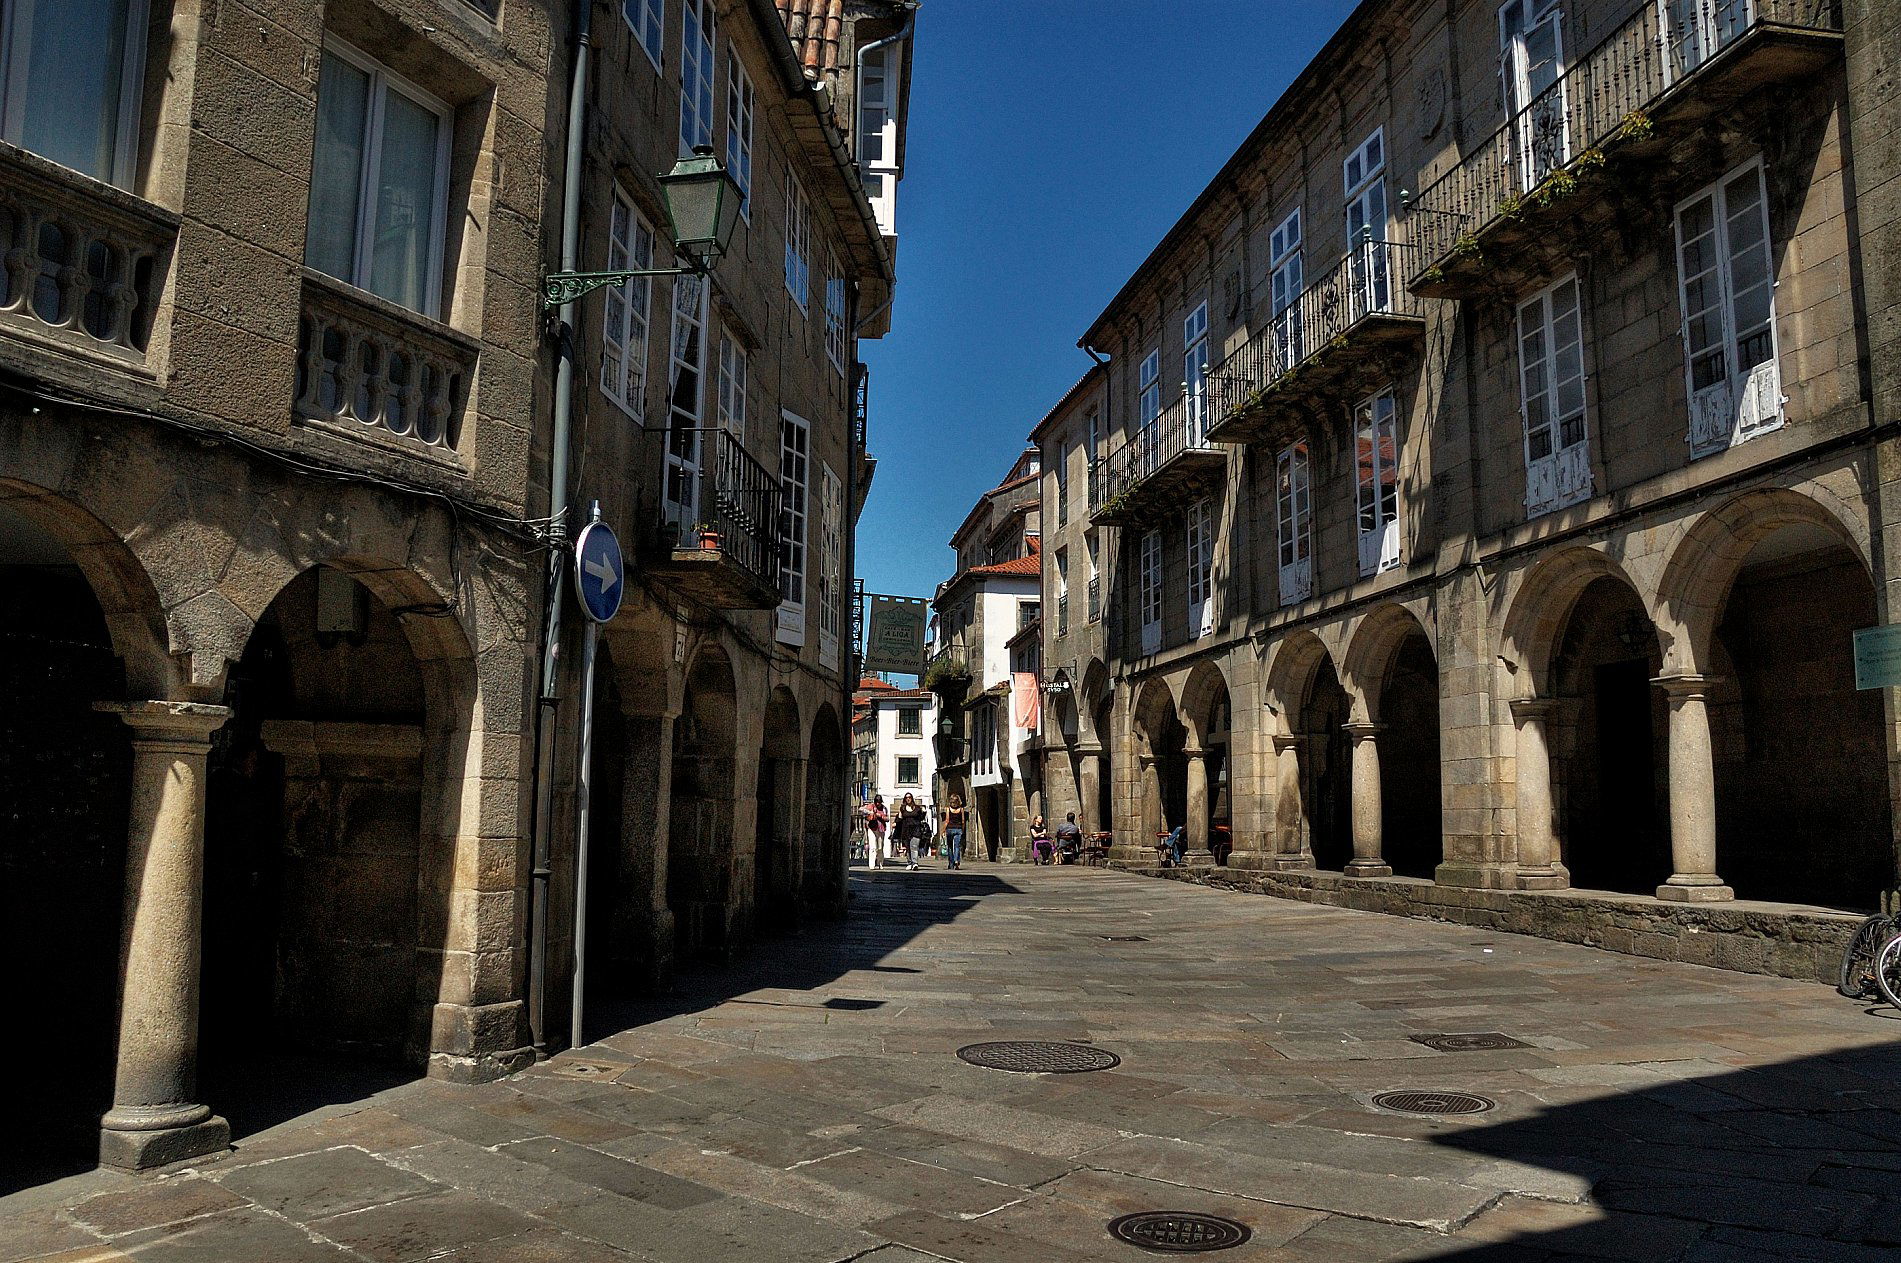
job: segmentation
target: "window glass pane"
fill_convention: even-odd
[[[387,93],[375,213],[376,217],[368,289],[382,297],[419,311],[428,309],[434,226],[437,220],[437,161],[441,119],[418,103],[392,90]]]
[[[43,157],[106,182],[112,179],[122,95],[131,0],[34,0],[10,5],[17,66],[24,68],[25,84],[8,83],[10,139]]]
[[[369,74],[327,52],[323,58],[318,97],[317,129],[306,239],[306,262],[311,268],[340,279],[353,281],[361,176],[370,84]]]

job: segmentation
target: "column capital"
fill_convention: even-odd
[[[1206,747],[1189,744],[1185,744],[1181,752],[1183,756],[1189,759],[1203,759],[1208,753]]]
[[[1705,698],[1718,685],[1724,682],[1721,677],[1685,673],[1661,676],[1654,679],[1650,682],[1662,688],[1669,697],[1673,705],[1682,701]]]
[[[1100,743],[1084,742],[1078,742],[1072,748],[1072,752],[1079,757],[1098,757],[1103,754],[1104,748]]]
[[[156,700],[140,701],[102,701],[94,703],[94,711],[118,715],[134,731],[134,741],[171,742],[190,745],[209,745],[211,735],[231,717],[231,708],[213,704]]]
[[[1307,734],[1295,733],[1278,733],[1272,735],[1271,740],[1276,753],[1284,753],[1291,750],[1298,751],[1308,740]]]
[[[1375,740],[1377,734],[1383,730],[1384,725],[1370,722],[1351,722],[1343,725],[1342,729],[1353,739],[1356,744]]]
[[[1515,720],[1521,724],[1528,720],[1543,720],[1552,714],[1560,705],[1559,699],[1548,697],[1522,697],[1509,699],[1508,705]]]

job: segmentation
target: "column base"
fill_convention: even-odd
[[[1733,889],[1714,878],[1681,878],[1674,875],[1667,883],[1657,888],[1655,896],[1661,900],[1676,902],[1726,902],[1735,900]]]
[[[1343,871],[1343,876],[1362,878],[1379,878],[1392,876],[1393,870],[1390,866],[1379,860],[1363,860],[1355,859],[1347,863]]]
[[[1312,854],[1282,854],[1269,856],[1263,867],[1269,871],[1299,871],[1310,872],[1315,870],[1315,863]]]
[[[1205,866],[1210,867],[1217,866],[1213,852],[1207,849],[1186,849],[1184,853],[1183,866],[1188,867]]]
[[[1534,867],[1520,867],[1516,873],[1514,885],[1518,889],[1529,890],[1569,889],[1570,881],[1568,870],[1561,863]]]
[[[229,1124],[225,1119],[212,1115],[197,1122],[180,1126],[146,1130],[124,1130],[107,1127],[101,1129],[99,1154],[101,1165],[131,1170],[146,1170],[222,1151],[230,1147],[231,1135]]]

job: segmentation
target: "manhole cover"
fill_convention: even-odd
[[[1149,1211],[1119,1217],[1108,1225],[1109,1233],[1118,1239],[1152,1251],[1182,1253],[1218,1251],[1238,1246],[1250,1240],[1251,1231],[1245,1224],[1218,1216],[1180,1211]]]
[[[611,1078],[629,1068],[626,1064],[576,1059],[557,1059],[549,1063],[553,1073],[564,1077],[588,1079],[593,1078]]]
[[[1400,1112],[1427,1115],[1451,1115],[1480,1113],[1494,1108],[1495,1103],[1489,1099],[1478,1095],[1453,1091],[1429,1091],[1408,1090],[1383,1093],[1373,1098],[1373,1104],[1380,1108]]]
[[[1105,1050],[1081,1044],[1049,1041],[1001,1041],[975,1044],[958,1049],[957,1056],[966,1062],[978,1066],[1006,1071],[1030,1073],[1074,1073],[1110,1069],[1120,1064],[1119,1056]]]
[[[1408,1037],[1413,1041],[1442,1052],[1455,1052],[1515,1049],[1529,1047],[1525,1043],[1501,1033],[1486,1033],[1454,1034],[1418,1034]]]

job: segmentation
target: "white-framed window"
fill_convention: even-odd
[[[433,318],[440,309],[451,129],[449,107],[355,49],[330,41],[324,49],[318,92],[317,133],[308,210],[305,261],[311,268]]]
[[[711,146],[713,141],[716,69],[715,53],[716,33],[713,0],[682,0],[681,110],[679,139],[681,155],[691,154],[696,145]]]
[[[1297,207],[1270,233],[1270,297],[1274,336],[1275,372],[1285,373],[1304,356],[1304,341],[1299,320],[1298,300],[1304,286],[1304,256],[1301,212]]]
[[[1162,540],[1159,530],[1150,530],[1140,538],[1137,553],[1137,594],[1141,653],[1146,656],[1155,654],[1161,647],[1162,597]]]
[[[1159,460],[1159,439],[1158,420],[1161,408],[1160,367],[1160,350],[1152,350],[1144,357],[1139,366],[1137,428],[1133,441],[1139,445],[1136,454],[1136,466],[1130,472],[1137,477],[1144,477],[1154,472]]]
[[[1368,575],[1396,566],[1400,560],[1398,510],[1398,489],[1395,397],[1390,388],[1362,401],[1355,410],[1356,497],[1358,516],[1358,548],[1361,574]]]
[[[1527,517],[1534,517],[1589,499],[1592,489],[1585,414],[1585,379],[1579,282],[1573,273],[1521,303],[1518,309],[1518,341],[1521,391],[1520,398],[1525,444]]]
[[[1661,0],[1664,22],[1665,80],[1671,81],[1694,70],[1748,28],[1758,16],[1758,5],[1749,0]]]
[[[810,270],[810,210],[805,193],[795,174],[788,167],[785,171],[786,194],[785,279],[787,290],[802,313],[808,309]]]
[[[1067,635],[1069,626],[1068,617],[1069,598],[1068,587],[1069,553],[1066,547],[1057,550],[1055,554],[1055,596],[1057,612],[1056,635]]]
[[[1188,596],[1187,617],[1190,638],[1196,640],[1213,632],[1213,545],[1212,512],[1209,499],[1203,498],[1192,504],[1187,515],[1186,544],[1188,571]]]
[[[1054,483],[1056,504],[1055,509],[1056,523],[1059,528],[1066,525],[1069,519],[1069,479],[1070,441],[1066,438],[1060,441],[1058,448]]]
[[[818,578],[820,627],[818,636],[821,662],[833,667],[838,666],[842,605],[842,582],[843,492],[842,481],[829,464],[821,463],[820,529],[821,561]]]
[[[1512,135],[1511,160],[1516,168],[1518,188],[1528,191],[1570,159],[1569,124],[1565,106],[1562,12],[1557,0],[1507,0],[1498,10],[1501,94]]]
[[[1085,429],[1085,452],[1087,468],[1093,470],[1098,462],[1100,442],[1100,414],[1093,408],[1087,418]]]
[[[1025,630],[1039,618],[1041,605],[1040,599],[1018,601],[1018,631]]]
[[[664,28],[664,0],[622,0],[623,15],[638,44],[644,51],[656,70],[661,68],[663,60]]]
[[[746,446],[747,400],[749,381],[749,356],[744,346],[729,333],[722,331],[719,350],[717,381],[717,419],[719,427],[736,438],[742,445]]]
[[[860,61],[858,115],[857,154],[863,181],[881,233],[895,235],[895,194],[899,177],[898,154],[897,104],[901,63],[892,46],[868,52]]]
[[[1693,458],[1709,455],[1782,426],[1783,406],[1775,327],[1774,275],[1766,193],[1760,159],[1753,159],[1676,206],[1676,230],[1689,411],[1688,439]]]
[[[1343,162],[1346,233],[1350,263],[1350,307],[1348,320],[1388,309],[1390,297],[1386,240],[1389,232],[1384,176],[1385,160],[1383,129],[1377,128]]]
[[[1291,605],[1306,600],[1313,592],[1311,471],[1309,452],[1305,441],[1282,448],[1276,459],[1277,561],[1280,604]]]
[[[652,278],[636,277],[605,289],[601,388],[609,398],[638,419],[644,409]],[[607,270],[652,269],[654,240],[652,229],[617,185],[611,214]]]
[[[916,756],[896,756],[896,783],[903,786],[914,786],[920,784],[920,759]]]
[[[705,353],[708,286],[703,278],[685,274],[674,280],[669,371],[669,432],[667,442],[664,495],[668,513],[683,532],[692,531],[699,523],[703,442]]]
[[[922,736],[922,710],[918,707],[897,707],[897,736]]]
[[[810,452],[809,423],[803,418],[782,409],[780,425],[781,548],[780,565],[781,602],[776,611],[775,628],[778,641],[800,646],[805,643],[805,593]]]
[[[1087,618],[1090,623],[1099,621],[1101,610],[1100,603],[1099,536],[1091,530],[1085,537],[1088,570],[1087,579]]]
[[[1183,323],[1184,364],[1184,420],[1188,447],[1202,447],[1207,423],[1207,397],[1209,361],[1208,330],[1208,306],[1205,299],[1187,315]]]
[[[727,168],[742,192],[741,214],[750,223],[754,127],[755,91],[736,50],[729,45],[727,60],[727,109],[726,156]]]
[[[846,335],[848,291],[847,282],[835,254],[828,249],[825,294],[825,341],[827,358],[837,372],[843,375],[847,358]]]
[[[9,0],[0,6],[0,138],[95,179],[128,189],[136,176],[148,9],[147,0]]]

